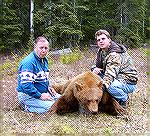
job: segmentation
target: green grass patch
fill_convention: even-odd
[[[66,124],[67,125],[60,126],[56,126],[58,127],[54,128],[54,130],[53,134],[58,135],[74,135],[76,133],[72,127]]]
[[[150,49],[147,49],[146,54],[149,55],[150,55]]]
[[[48,63],[50,68],[54,63],[52,59],[48,58]]]
[[[23,56],[19,56],[17,55],[12,53],[12,59],[10,59],[12,60],[8,59],[0,66],[0,74],[1,72],[3,76],[6,75],[12,76],[15,72],[16,74],[20,61],[28,54],[21,55]]]
[[[3,75],[13,75],[13,73],[15,73],[17,71],[15,67],[14,62],[8,59],[0,66],[0,73]]]
[[[72,53],[68,54],[64,54],[60,56],[60,62],[63,64],[69,64],[77,61],[83,58],[83,53],[77,48],[75,48]]]
[[[12,64],[10,60],[8,58],[2,66],[2,70],[10,69],[12,66]]]
[[[145,73],[148,75],[150,75],[150,72],[149,71]]]
[[[150,48],[145,48],[147,49],[143,48],[140,48],[140,49],[144,54],[149,56],[150,54]]]
[[[103,129],[103,134],[104,132],[105,136],[112,136],[112,128],[111,127],[107,127]]]

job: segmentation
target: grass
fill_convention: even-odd
[[[6,74],[10,76],[14,74],[17,70],[17,69],[14,64],[14,61],[12,61],[8,59],[0,66],[0,73],[2,73],[2,75],[6,75]]]
[[[20,61],[28,54],[21,55],[23,56],[19,56],[17,55],[12,53],[12,58],[10,59],[5,60],[5,61],[0,67],[0,73],[4,74],[2,75],[7,75],[12,76],[15,72],[16,74]]]
[[[145,48],[147,49],[143,48],[140,48],[140,49],[145,55],[149,56],[150,54],[150,48]]]
[[[146,99],[145,95],[145,88],[146,86],[144,81],[146,81],[145,76],[141,76],[139,82],[140,83],[137,92],[134,93],[132,99],[132,103],[129,103],[128,111],[129,111],[128,119],[118,118],[106,114],[102,114],[94,115],[89,117],[81,115],[74,113],[66,114],[62,116],[54,115],[39,115],[31,113],[27,113],[22,111],[14,106],[16,101],[16,96],[12,95],[15,91],[14,86],[10,87],[16,82],[16,78],[5,78],[3,83],[4,89],[4,94],[2,94],[3,99],[1,99],[3,104],[5,108],[1,110],[3,121],[0,126],[2,126],[0,131],[1,135],[14,135],[18,134],[31,135],[54,135],[63,136],[67,135],[86,136],[98,136],[96,135],[113,136],[131,135],[134,133],[138,134],[146,132],[147,128],[147,118],[146,114],[147,110],[143,107],[146,106],[144,99]],[[62,67],[60,65],[59,67],[66,69],[70,70],[69,64]],[[4,65],[5,68],[10,69],[9,61]],[[57,69],[57,65],[53,65],[54,69]],[[59,74],[55,76],[55,78],[63,72],[61,70]],[[139,57],[140,61],[144,59],[143,57]],[[82,64],[89,62],[83,61]],[[20,62],[17,59],[13,61],[16,61]],[[89,58],[89,55],[86,56]],[[15,62],[12,63],[15,64]]]
[[[60,62],[63,64],[70,64],[79,60],[83,58],[83,55],[81,51],[77,48],[75,48],[72,53],[68,54],[64,54],[60,56]]]
[[[107,136],[112,136],[112,128],[111,127],[107,127],[103,129],[103,133]]]
[[[140,48],[140,49],[144,54],[147,58],[146,58],[149,63],[150,55],[150,48]],[[147,74],[149,77],[150,73],[149,68],[149,64],[146,66],[148,66],[147,70],[149,71],[146,72],[146,76]]]
[[[104,115],[94,115],[89,117],[77,114],[78,113],[69,113],[65,115],[61,116],[55,115],[48,116],[50,115],[41,115],[29,113],[27,113],[17,110],[19,111],[8,111],[5,115],[3,122],[6,124],[3,124],[1,133],[2,132],[3,134],[7,133],[12,134],[17,132],[20,133],[41,134],[58,135],[62,136],[69,135],[75,135],[77,136],[82,134],[82,136],[88,136],[86,135],[92,136],[96,136],[100,134],[101,133],[105,136],[111,136],[113,133],[112,128],[113,130],[115,129],[115,125],[111,128],[110,126],[106,126],[106,122],[111,122],[111,124],[113,120],[118,121],[117,119]]]

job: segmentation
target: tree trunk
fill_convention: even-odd
[[[33,33],[34,32],[33,25],[33,16],[34,4],[33,0],[30,0],[30,33]]]

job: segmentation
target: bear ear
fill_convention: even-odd
[[[98,86],[101,90],[103,85],[102,82],[101,80],[98,84]]]
[[[76,82],[75,81],[75,85],[78,91],[82,90],[83,89],[83,85]]]

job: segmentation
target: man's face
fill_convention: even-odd
[[[105,34],[102,34],[96,37],[98,38],[95,40],[97,40],[97,44],[99,47],[100,48],[103,50],[107,50],[110,44],[111,40],[111,39],[106,36]]]
[[[37,41],[36,48],[35,49],[37,53],[40,58],[44,58],[47,54],[49,50],[49,45],[48,41],[43,41],[41,42],[40,40],[38,43]]]

